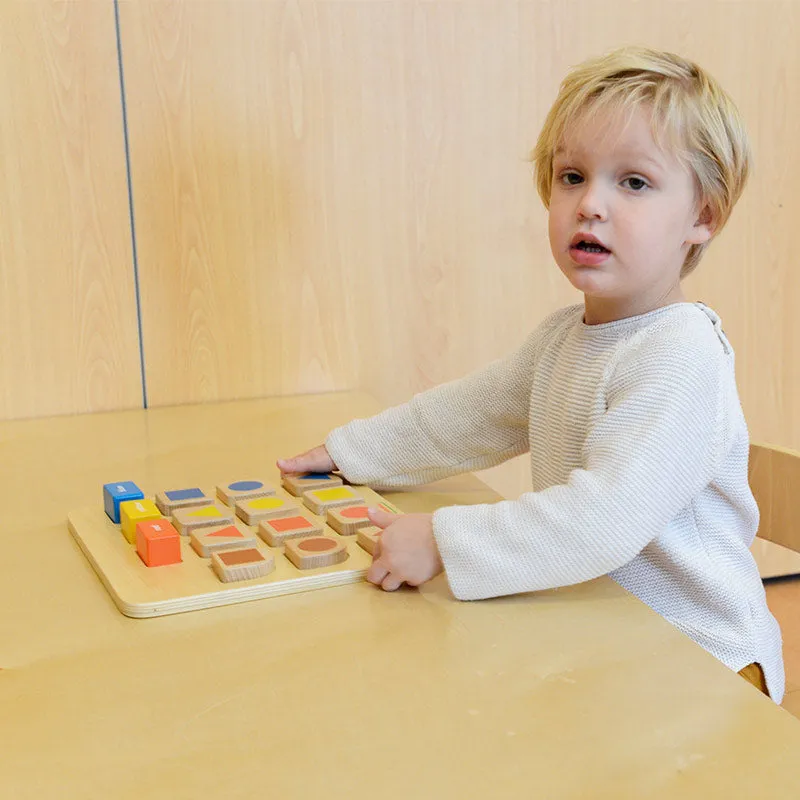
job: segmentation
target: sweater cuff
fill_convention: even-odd
[[[348,433],[348,425],[332,429],[325,440],[325,446],[335,465],[348,481],[357,485],[367,485],[379,479],[377,465],[370,465],[368,454],[359,451],[353,439]]]
[[[475,593],[475,583],[468,561],[468,551],[463,542],[464,531],[469,527],[464,507],[450,506],[435,510],[432,521],[434,536],[443,565],[446,577],[452,593],[457,600],[481,599],[480,595]]]

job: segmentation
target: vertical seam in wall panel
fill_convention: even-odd
[[[134,282],[138,332],[143,408],[148,407],[141,309],[136,232],[134,210],[131,170],[127,112],[119,13],[119,5],[118,0],[114,0],[114,8],[121,101],[127,179],[130,223],[132,244]]]

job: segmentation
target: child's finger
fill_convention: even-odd
[[[402,579],[397,578],[394,574],[390,572],[381,583],[381,588],[385,591],[395,591],[401,587],[404,582]]]
[[[382,559],[378,558],[372,564],[367,573],[367,580],[372,583],[379,586],[386,591],[396,591],[405,581],[398,577],[387,568]]]
[[[298,455],[287,459],[278,459],[276,464],[282,473],[321,472],[327,473],[335,469],[335,465],[329,455],[326,448],[322,445]]]
[[[282,473],[289,473],[309,471],[306,467],[306,461],[303,456],[297,456],[286,459],[279,459],[276,463]]]
[[[376,508],[370,507],[367,511],[370,521],[375,525],[383,529],[384,529],[393,522],[394,522],[398,515],[392,514]]]
[[[367,581],[380,586],[389,573],[389,569],[385,565],[381,558],[376,559],[378,560],[374,560],[367,573],[366,577]]]

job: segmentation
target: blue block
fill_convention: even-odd
[[[191,489],[173,490],[165,492],[166,497],[171,501],[176,501],[190,499],[196,499],[206,497],[200,488],[192,488]]]
[[[260,489],[265,485],[259,481],[239,481],[229,484],[227,488],[232,491],[251,491]]]
[[[132,500],[144,499],[144,495],[137,485],[129,480],[123,482],[111,483],[103,485],[104,504],[105,512],[114,523],[120,524],[120,514],[119,507],[121,502]]]

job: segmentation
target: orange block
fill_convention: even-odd
[[[178,563],[182,561],[180,545],[180,535],[173,525],[165,519],[154,519],[136,523],[136,549],[143,562],[149,567],[154,567]]]

